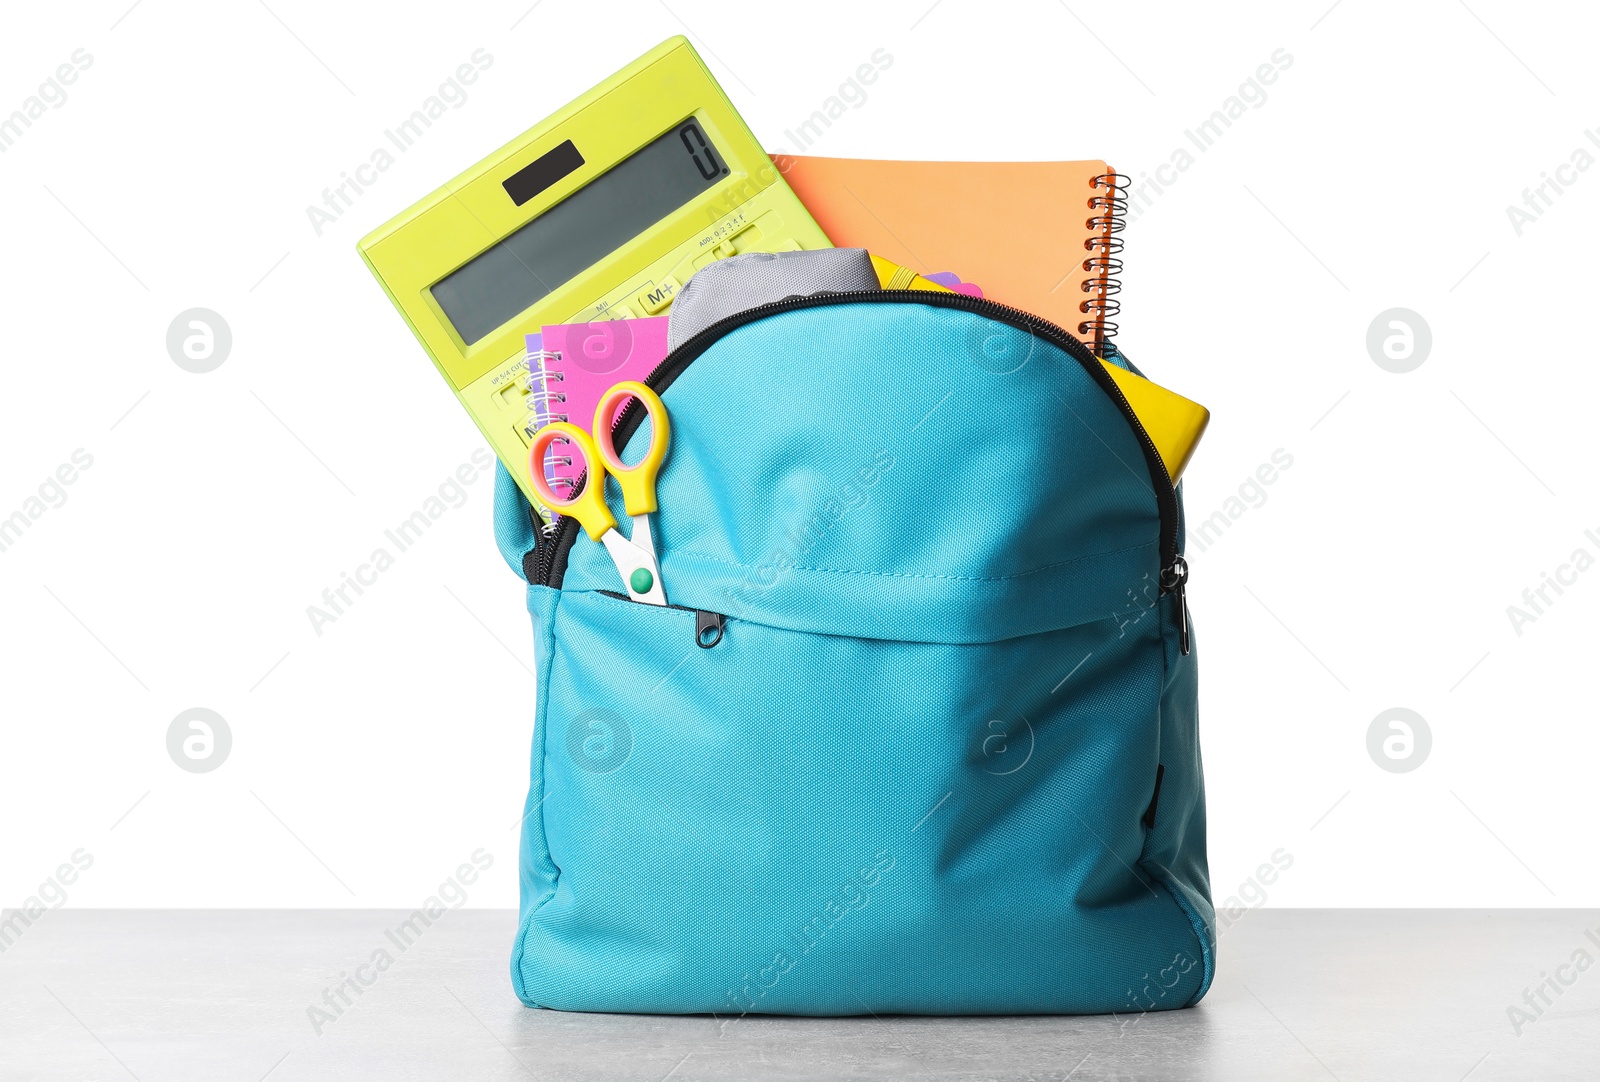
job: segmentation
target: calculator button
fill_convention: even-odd
[[[664,309],[669,305],[679,289],[679,283],[677,279],[669,275],[662,278],[660,282],[653,287],[640,293],[635,299],[645,312],[652,315]]]
[[[526,397],[530,393],[525,382],[520,379],[508,382],[494,392],[494,400],[497,406],[502,409],[524,409]]]

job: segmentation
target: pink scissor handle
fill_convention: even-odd
[[[670,423],[665,405],[657,393],[644,384],[636,381],[624,381],[613,386],[602,395],[596,407],[593,445],[606,470],[617,482],[622,491],[627,515],[634,516],[657,511],[656,480],[670,442]],[[629,465],[622,461],[615,448],[613,427],[618,413],[630,398],[637,398],[651,420],[651,438],[649,448],[637,464]]]
[[[554,422],[537,429],[530,447],[528,465],[532,487],[541,501],[551,509],[569,508],[577,500],[570,490],[564,495],[556,492],[546,474],[546,459],[552,444],[559,440],[565,440],[572,449],[571,454],[583,459],[586,467],[593,467],[588,455],[592,446],[579,428],[564,422]]]
[[[599,540],[616,526],[616,521],[605,501],[605,468],[599,463],[590,437],[580,429],[566,422],[554,422],[538,430],[531,445],[529,458],[530,478],[536,494],[551,508],[577,519],[592,539]],[[581,490],[573,494],[558,497],[544,474],[544,456],[551,444],[558,438],[565,438],[575,453],[584,459],[588,476]]]

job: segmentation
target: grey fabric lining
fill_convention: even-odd
[[[669,316],[667,343],[671,350],[699,331],[733,313],[791,296],[827,291],[843,292],[879,289],[879,283],[867,251],[859,248],[834,248],[773,253],[752,251],[710,264],[696,273],[674,299]]]

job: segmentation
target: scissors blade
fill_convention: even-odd
[[[662,606],[667,604],[654,554],[637,546],[626,539],[615,529],[610,529],[600,538],[616,566],[631,599],[637,602]],[[643,590],[636,589],[635,576],[641,571],[648,576],[648,588]]]
[[[632,530],[629,540],[631,544],[648,554],[654,562],[656,554],[649,513],[631,516]]]

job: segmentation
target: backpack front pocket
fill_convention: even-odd
[[[1122,625],[1112,618],[992,644],[917,643],[800,632],[733,618],[713,650],[694,645],[694,612],[642,605],[592,592],[568,592],[557,602],[538,747],[543,777],[541,854],[556,870],[548,891],[526,909],[514,971],[519,993],[530,1004],[569,1009],[715,1014],[1010,1013],[1104,1011],[1177,959],[1202,957],[1193,927],[1164,886],[1138,866],[1157,755],[1162,668],[1157,617]],[[1166,1006],[1180,1006],[1198,991],[1203,967],[1194,963]],[[1139,704],[1109,725],[1100,703]]]

